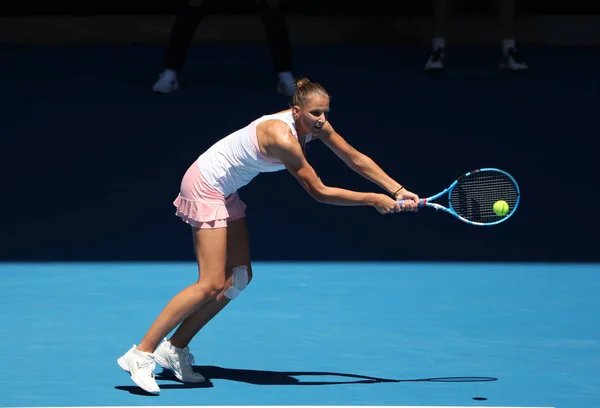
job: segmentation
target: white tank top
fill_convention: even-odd
[[[285,169],[284,165],[278,160],[271,159],[260,153],[256,132],[257,124],[267,120],[280,120],[286,123],[290,128],[294,137],[298,138],[291,110],[275,114],[265,115],[255,120],[245,127],[232,133],[215,143],[198,158],[197,163],[200,170],[208,183],[224,194],[226,197],[233,193],[250,182],[254,177],[263,172],[273,172]],[[312,140],[312,135],[307,135],[305,144]]]

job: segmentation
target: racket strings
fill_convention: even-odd
[[[518,200],[519,194],[518,188],[510,176],[500,172],[492,171],[481,171],[472,173],[467,176],[460,179],[452,191],[450,197],[450,205],[457,214],[467,220],[480,223],[490,223],[495,222],[509,215],[514,209]],[[508,205],[508,213],[505,215],[497,215],[493,209],[495,203],[500,200],[506,201]]]

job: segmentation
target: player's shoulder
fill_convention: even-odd
[[[291,109],[286,109],[288,110],[285,110],[273,113],[267,114],[262,117],[264,122],[284,124],[287,124],[292,118]]]
[[[276,120],[272,122],[281,122],[279,123],[271,123],[268,132],[271,140],[273,144],[279,145],[283,147],[298,143],[296,139],[288,125],[283,122]]]
[[[279,139],[286,140],[291,137],[293,138],[292,130],[289,123],[285,119],[284,114],[290,111],[282,111],[274,114],[266,115],[265,116],[262,121],[258,124],[258,128],[262,131],[267,133]]]

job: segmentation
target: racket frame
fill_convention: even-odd
[[[489,168],[481,168],[472,170],[461,175],[442,191],[432,196],[420,200],[418,207],[427,207],[442,211],[452,215],[465,223],[478,226],[493,226],[503,222],[510,218],[515,213],[520,201],[520,189],[514,177],[505,171],[495,168],[487,167]],[[507,215],[496,221],[487,223],[475,222],[466,219],[457,214],[452,207],[450,200],[451,193],[460,180],[473,174],[486,171],[492,171],[501,173],[508,177],[514,184],[517,194],[517,198],[514,207]],[[434,201],[444,195],[448,195],[448,207],[432,201]],[[401,206],[404,200],[398,200],[398,201]]]

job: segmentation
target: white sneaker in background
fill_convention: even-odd
[[[443,48],[437,48],[432,51],[424,67],[424,71],[440,71],[444,69],[444,60],[445,54]]]
[[[153,86],[153,91],[160,93],[169,93],[178,90],[179,86],[176,72],[172,70],[166,69],[162,74],[161,72],[159,79]]]
[[[510,70],[514,72],[519,72],[528,71],[528,65],[524,61],[521,56],[516,50],[515,48],[510,48],[503,57],[503,59],[500,65],[500,68]]]
[[[283,95],[290,97],[294,94],[295,90],[295,80],[291,72],[287,71],[278,73],[279,81],[277,88],[277,92]]]

